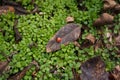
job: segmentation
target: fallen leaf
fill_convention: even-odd
[[[0,75],[5,71],[8,66],[8,63],[10,62],[6,61],[0,61]]]
[[[119,34],[116,38],[115,36],[115,44],[120,50],[120,32]]]
[[[114,19],[114,16],[111,15],[107,13],[104,13],[96,20],[95,21],[93,24],[95,26],[101,26],[109,24],[112,24]]]
[[[94,57],[88,60],[81,65],[82,74],[81,75],[81,80],[108,80],[108,74],[105,70],[105,64],[103,60],[98,56],[96,57]]]
[[[79,48],[81,47],[80,44],[76,41],[74,41],[74,45]]]
[[[117,4],[115,0],[104,0],[104,10],[113,9]]]
[[[104,8],[103,6],[104,10],[111,10],[115,12],[115,13],[119,13],[120,11],[120,4],[118,3],[114,0],[104,0]]]
[[[96,39],[95,38],[92,34],[88,34],[86,37],[86,39],[87,39],[93,43],[94,44]]]
[[[106,37],[107,37],[109,42],[112,42],[112,37],[113,37],[112,33],[108,32],[106,33]]]
[[[56,33],[52,39],[51,38],[46,47],[46,52],[52,52],[60,49],[61,48],[61,44],[67,45],[68,44],[71,42],[73,42],[79,38],[81,31],[81,30],[80,26],[74,23],[69,23],[71,24],[68,24],[63,27]],[[56,40],[59,36],[61,38],[61,42],[57,42]]]
[[[115,6],[115,10],[120,12],[120,4],[118,4]]]
[[[109,80],[120,80],[120,65],[118,65],[110,72],[109,76]]]
[[[66,21],[67,23],[74,22],[74,18],[70,16],[69,15],[66,19]]]
[[[8,13],[10,11],[11,12],[15,12],[15,10],[13,6],[0,6],[0,15],[3,14]]]

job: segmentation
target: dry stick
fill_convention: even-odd
[[[18,52],[16,51],[14,52],[12,52],[11,55],[7,56],[5,53],[1,52],[1,53],[7,60],[2,62],[1,60],[0,62],[0,76],[3,72],[4,71],[5,71],[8,65],[11,60],[12,56]]]
[[[3,4],[9,5],[14,7],[15,9],[16,14],[26,14],[35,13],[39,11],[38,8],[38,7],[34,2],[34,0],[31,1],[34,6],[34,9],[32,11],[28,11],[24,8],[18,3],[8,0],[3,0],[3,2],[2,0]]]
[[[37,66],[35,67],[39,68],[39,66],[37,62],[36,61],[32,61],[30,64],[21,71],[16,73],[8,78],[8,80],[20,80],[24,77],[26,73],[32,66]]]
[[[15,38],[15,42],[18,43],[20,43],[18,42],[22,40],[22,37],[19,32],[16,26],[17,26],[18,20],[15,20],[13,29],[15,34],[14,33]]]

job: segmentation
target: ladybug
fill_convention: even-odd
[[[56,37],[56,42],[60,43],[62,40],[59,36],[57,39]]]

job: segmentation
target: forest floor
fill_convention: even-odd
[[[5,79],[12,80],[90,80],[120,80],[120,32],[119,34],[120,26],[120,0],[39,0],[1,0],[0,3],[0,61],[0,80],[7,80]]]

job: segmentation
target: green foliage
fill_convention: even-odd
[[[116,62],[109,58],[109,51],[111,50],[106,50],[106,48],[100,49],[99,50],[94,52],[94,50],[93,46],[81,50],[73,45],[72,43],[67,46],[61,45],[62,49],[58,51],[50,53],[46,53],[45,47],[50,38],[63,26],[66,24],[65,19],[68,16],[73,16],[75,19],[75,23],[88,25],[89,29],[90,30],[85,30],[82,35],[82,39],[79,39],[79,43],[80,43],[84,42],[85,38],[85,36],[89,33],[91,33],[96,36],[100,35],[97,35],[97,31],[94,26],[92,26],[93,21],[99,16],[100,11],[102,7],[102,1],[100,0],[84,0],[82,4],[88,9],[86,11],[78,10],[76,0],[44,0],[38,1],[40,0],[35,0],[35,2],[38,6],[40,11],[44,12],[45,14],[41,16],[42,15],[37,14],[21,15],[19,16],[12,13],[5,14],[1,16],[0,17],[0,29],[1,29],[6,32],[4,36],[1,32],[0,35],[0,44],[1,44],[0,48],[0,52],[5,52],[8,56],[11,52],[15,51],[19,52],[13,56],[12,60],[9,65],[11,66],[10,72],[6,73],[6,76],[3,75],[0,79],[6,78],[10,75],[8,74],[13,74],[20,71],[21,70],[26,66],[34,59],[39,63],[40,67],[40,69],[35,78],[35,80],[58,80],[62,79],[65,80],[69,80],[73,78],[72,69],[73,68],[75,68],[80,74],[79,66],[80,68],[81,63],[94,56],[99,55],[104,59],[107,65],[107,70],[109,70],[115,66],[115,64],[119,64],[120,59]],[[18,43],[20,44],[15,44],[14,34],[13,30],[14,20],[16,18],[18,19],[18,23],[17,27],[22,37],[22,40]],[[30,3],[31,0],[15,0],[18,2],[20,1],[24,7],[30,10],[33,8],[31,4]],[[34,70],[33,66],[26,74],[23,80],[32,80],[32,79],[31,75]],[[37,46],[33,47],[30,50],[29,46],[32,42],[37,44]],[[1,54],[0,56],[0,60],[5,60],[5,59]],[[114,52],[111,52],[112,56],[115,58]]]

